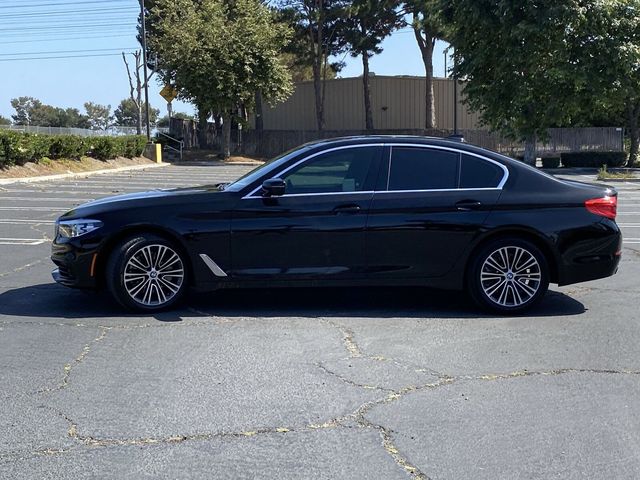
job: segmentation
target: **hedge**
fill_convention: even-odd
[[[561,153],[561,160],[564,167],[582,167],[601,168],[604,164],[608,167],[621,167],[627,162],[627,156],[626,152],[620,151],[600,152],[596,151],[594,152],[583,152]]]
[[[554,169],[559,167],[561,161],[560,157],[544,157],[543,159],[542,157],[542,162],[543,168],[547,168]]]
[[[37,162],[41,159],[47,157],[53,159],[65,158],[70,159],[78,159],[84,156],[105,160],[121,156],[130,158],[140,156],[144,151],[147,142],[145,136],[99,137],[83,137],[72,135],[43,135],[4,130],[0,130],[0,167],[7,167],[13,165],[22,165],[27,162]]]

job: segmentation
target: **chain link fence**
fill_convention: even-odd
[[[75,135],[84,137],[101,136],[116,136],[137,135],[137,127],[113,126],[105,130],[95,130],[78,128],[60,127],[34,126],[18,125],[0,125],[0,130],[9,130],[14,131],[48,135]],[[152,128],[152,137],[160,133],[169,133],[169,128]]]

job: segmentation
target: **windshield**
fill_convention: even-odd
[[[261,177],[270,173],[277,169],[281,165],[285,163],[293,157],[304,151],[308,150],[310,146],[301,147],[297,147],[278,156],[258,167],[244,175],[234,182],[225,187],[225,191],[239,191],[254,182]]]

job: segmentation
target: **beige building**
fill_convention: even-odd
[[[425,77],[395,76],[379,76],[371,75],[370,80],[374,129],[387,130],[414,129],[423,129],[425,124]],[[328,80],[326,84],[325,109],[325,130],[365,130],[365,120],[362,77]],[[264,130],[316,130],[314,91],[312,80],[296,84],[294,93],[286,101],[271,108],[265,105],[264,114]],[[447,78],[434,78],[434,89],[437,129],[454,130],[454,80]],[[463,97],[458,87],[457,115],[458,129],[465,130],[482,128],[479,123],[479,115],[468,111],[461,101]]]

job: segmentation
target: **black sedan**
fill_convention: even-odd
[[[563,285],[611,276],[617,271],[621,253],[622,236],[616,222],[617,193],[613,189],[555,178],[508,157],[454,140],[419,137],[363,136],[308,143],[259,167],[233,183],[123,195],[87,203],[59,217],[52,249],[53,279],[66,286],[89,289],[108,289],[118,302],[127,308],[150,312],[174,306],[190,287],[200,290],[245,287],[340,286],[373,285],[419,285],[467,291],[480,306],[506,314],[529,308],[544,296],[550,282]]]

